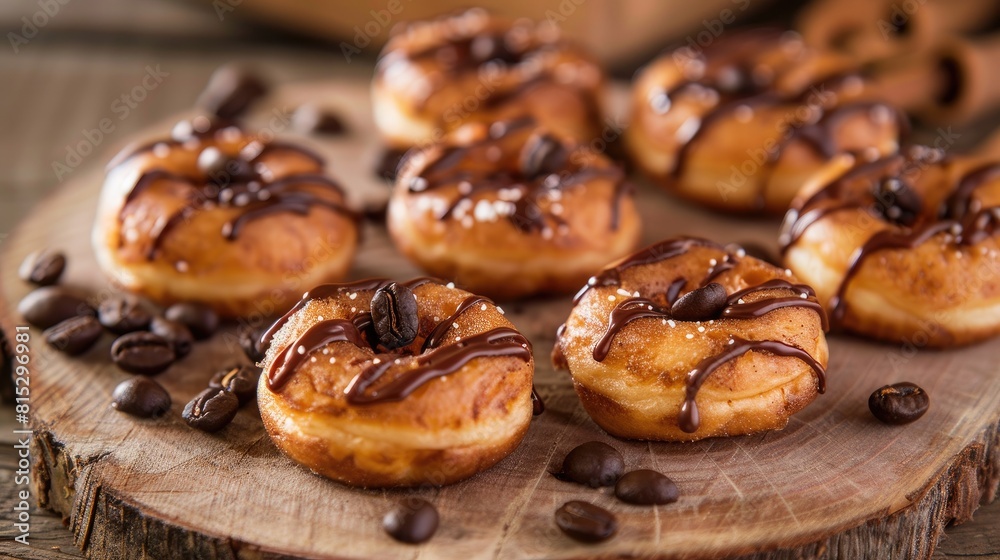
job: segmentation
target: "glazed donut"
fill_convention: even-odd
[[[483,9],[475,8],[430,21],[411,23],[396,31],[382,51],[376,67],[372,91],[375,122],[385,141],[392,146],[404,148],[440,140],[444,134],[472,119],[487,123],[527,111],[552,130],[580,140],[590,140],[599,134],[602,71],[594,60],[561,38],[555,26],[523,19],[512,22],[491,15]]]
[[[605,156],[535,126],[531,117],[485,125],[471,122],[442,142],[411,151],[403,163],[388,208],[388,229],[399,251],[437,277],[451,279],[468,290],[508,300],[536,293],[570,293],[595,270],[635,249],[641,234],[641,221],[634,202],[632,189],[620,168]]]
[[[619,438],[665,441],[688,441],[717,436],[733,436],[783,428],[791,417],[824,391],[828,349],[824,334],[825,316],[810,287],[800,284],[789,272],[748,256],[739,246],[724,247],[704,239],[682,237],[661,242],[632,255],[592,277],[578,295],[567,322],[559,328],[552,361],[557,368],[568,369],[585,411],[607,432]]]
[[[261,365],[265,372],[258,388],[259,409],[267,431],[282,453],[319,474],[352,486],[375,487],[449,484],[485,470],[516,449],[532,418],[532,381],[534,366],[530,345],[490,300],[425,278],[399,284],[379,279],[314,288],[265,334],[261,342],[270,346]],[[372,300],[392,300],[397,310],[388,314],[406,337],[394,336],[392,328],[382,333],[378,328],[386,309]]]
[[[1000,162],[975,158],[945,157],[941,150],[917,146],[878,161],[862,164],[834,181],[808,184],[785,218],[780,239],[787,265],[801,278],[812,286],[829,312],[833,326],[886,341],[909,343],[917,347],[947,347],[975,342],[1000,333],[1000,242],[997,235],[1000,218]]]
[[[165,305],[179,301],[204,303],[225,316],[244,316],[259,312],[266,314],[290,306],[306,287],[343,278],[352,260],[358,240],[357,218],[345,205],[344,194],[338,184],[323,173],[323,159],[301,146],[253,137],[229,123],[198,117],[178,124],[169,138],[127,147],[110,162],[91,239],[102,270],[126,288]],[[269,309],[257,309],[264,302]]]
[[[849,152],[870,160],[897,151],[900,136],[908,129],[905,117],[887,104],[867,100],[865,84],[848,59],[807,49],[796,34],[761,29],[721,38],[699,54],[687,47],[661,57],[642,70],[633,86],[631,122],[625,136],[626,149],[635,163],[649,177],[676,195],[725,212],[783,214],[802,183],[817,173],[830,176],[842,173],[854,160],[842,155]]]

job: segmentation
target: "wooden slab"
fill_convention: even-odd
[[[687,444],[621,442],[602,433],[580,407],[567,374],[554,372],[548,360],[556,328],[569,313],[569,298],[505,304],[508,315],[535,345],[536,382],[549,410],[534,422],[521,448],[489,471],[451,487],[400,491],[366,491],[347,488],[313,475],[284,458],[270,442],[252,405],[240,412],[233,425],[213,436],[191,430],[178,418],[184,403],[202,388],[215,369],[243,359],[230,334],[222,333],[158,377],[176,400],[167,417],[154,421],[135,420],[108,408],[112,387],[128,376],[107,363],[110,336],[80,359],[68,359],[47,349],[37,330],[31,330],[34,485],[40,504],[65,515],[80,547],[90,556],[104,558],[362,558],[573,558],[577,557],[928,558],[947,523],[967,520],[979,504],[994,499],[1000,474],[1000,374],[997,363],[1000,339],[958,351],[926,352],[907,346],[878,345],[847,337],[832,337],[828,392],[792,420],[785,431]],[[27,252],[42,247],[62,248],[72,257],[65,283],[101,295],[110,285],[99,273],[89,247],[89,233],[103,171],[82,171],[34,211],[4,243],[0,266],[0,320],[9,335],[22,322],[14,307],[30,289],[16,278],[16,266]],[[598,439],[622,449],[629,468],[656,468],[676,479],[683,497],[673,505],[649,508],[623,505],[607,492],[563,483],[546,474],[573,446]],[[369,174],[379,150],[370,125],[366,84],[334,82],[292,86],[280,92],[273,106],[289,108],[306,98],[338,106],[351,125],[352,135],[316,147],[329,156],[332,170],[352,190],[378,195],[384,187]],[[684,232],[725,241],[774,242],[776,222],[724,219],[680,203],[645,185],[639,191],[648,242]],[[379,519],[396,500],[414,493],[432,501],[442,513],[442,525],[433,541],[417,547],[395,543],[382,532]],[[904,380],[916,382],[931,394],[931,408],[922,420],[906,427],[888,427],[873,420],[865,405],[870,391],[884,384]],[[552,521],[555,508],[572,499],[585,499],[616,512],[622,525],[617,537],[601,545],[580,545],[561,534]],[[369,225],[352,276],[413,277],[419,272],[396,254],[381,226]],[[274,113],[266,106],[252,124],[265,127]]]

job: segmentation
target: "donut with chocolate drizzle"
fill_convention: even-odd
[[[439,140],[442,135],[470,121],[490,123],[528,112],[550,129],[572,138],[588,141],[599,135],[603,73],[596,61],[560,36],[557,27],[548,22],[535,22],[525,19],[513,21],[492,15],[480,8],[472,8],[431,20],[408,23],[397,28],[382,51],[376,66],[372,89],[375,123],[387,143],[395,147],[417,146]]]
[[[969,344],[1000,333],[1000,226],[1000,162],[971,157],[947,157],[940,149],[913,146],[896,155],[860,164],[834,180],[807,185],[786,216],[780,239],[786,263],[797,275],[815,287],[820,300],[828,310],[834,327],[883,340],[937,348]]]
[[[631,123],[624,140],[632,158],[644,173],[676,195],[725,212],[783,214],[803,181],[818,173],[827,176],[844,171],[856,158],[869,160],[895,152],[908,127],[905,115],[880,101],[849,58],[808,48],[795,33],[764,29],[725,35],[698,54],[685,47],[658,58],[639,74],[633,86]]]
[[[435,276],[452,279],[469,290],[498,298],[515,298],[538,293],[567,293],[577,288],[594,270],[634,249],[642,232],[631,185],[620,168],[604,156],[539,126],[531,116],[489,124],[468,124],[444,141],[410,153],[402,166],[388,209],[388,229],[400,251]]]
[[[342,188],[323,171],[323,158],[303,146],[253,136],[230,122],[197,117],[176,124],[170,137],[127,147],[110,162],[92,239],[102,268],[126,286],[159,302],[192,301],[205,303],[228,317],[261,312],[260,301],[279,308],[292,304],[299,290],[288,283],[290,276],[315,284],[342,278],[351,262],[358,238],[357,216],[346,207]]]
[[[400,283],[378,278],[350,283],[319,286],[310,291],[262,336],[261,345],[268,346],[257,396],[264,425],[277,446],[290,458],[326,477],[355,486],[378,487],[452,483],[486,469],[512,451],[522,439],[534,413],[541,413],[542,405],[531,387],[534,368],[531,344],[505,318],[493,301],[426,277]],[[417,329],[404,339],[372,319],[373,313],[394,315],[398,323],[414,323]],[[401,305],[398,298],[412,298],[416,306]],[[388,290],[393,297],[375,297]],[[391,335],[393,345],[382,344]]]
[[[828,350],[824,334],[827,318],[812,289],[786,271],[752,257],[736,245],[723,246],[700,238],[684,237],[661,242],[629,256],[592,277],[576,296],[573,311],[558,333],[552,363],[570,372],[583,406],[599,426],[619,438],[687,442],[708,437],[745,434],[783,428],[791,416],[825,391]]]

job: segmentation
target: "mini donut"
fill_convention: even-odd
[[[492,466],[519,446],[533,415],[532,381],[534,366],[530,343],[504,318],[502,310],[487,299],[426,278],[398,284],[382,279],[327,285],[309,291],[298,304],[265,333],[261,343],[268,344],[257,398],[265,428],[279,449],[291,459],[321,475],[352,486],[378,487],[449,484],[469,477]],[[381,292],[385,298],[391,293],[401,311],[394,316],[399,322],[413,321],[412,341],[393,339],[377,330],[381,308],[371,303]]]
[[[171,137],[125,148],[109,163],[92,238],[98,262],[105,273],[126,288],[164,305],[179,301],[204,303],[225,316],[270,315],[293,304],[305,287],[343,278],[351,264],[359,236],[356,216],[345,205],[345,196],[339,185],[323,173],[323,158],[298,145],[255,137],[226,122],[197,117],[177,124]]]
[[[783,214],[802,183],[817,173],[829,176],[845,171],[853,160],[844,154],[870,159],[895,152],[908,125],[904,116],[887,104],[869,100],[864,81],[846,58],[809,49],[795,33],[759,29],[721,38],[700,53],[686,47],[660,57],[640,72],[633,87],[631,122],[624,139],[630,157],[647,176],[680,197],[726,212]]]
[[[630,256],[592,277],[578,294],[567,322],[559,329],[553,355],[554,366],[570,371],[577,394],[587,412],[599,426],[616,437],[641,440],[689,441],[718,436],[733,436],[783,428],[791,417],[825,391],[825,370],[828,360],[824,312],[811,291],[788,272],[749,256],[740,247],[722,246],[704,239],[684,237],[658,243]]]
[[[435,276],[449,279],[474,292],[505,300],[538,293],[571,293],[595,270],[635,249],[641,234],[641,221],[634,202],[633,191],[620,167],[603,155],[536,126],[531,116],[486,126],[478,123],[468,124],[443,142],[412,150],[402,164],[388,208],[388,229],[399,251]]]
[[[802,279],[816,288],[817,295],[829,312],[833,326],[882,340],[938,348],[969,344],[1000,333],[1000,239],[1000,162],[979,158],[945,157],[942,150],[918,146],[877,161],[861,164],[834,181],[809,183],[785,218],[780,239],[786,264]]]
[[[487,123],[527,111],[551,129],[578,140],[590,140],[599,134],[603,73],[596,61],[560,37],[556,26],[523,19],[512,21],[493,16],[478,7],[430,21],[409,23],[396,31],[383,49],[376,67],[372,91],[375,122],[385,141],[398,148],[416,146],[441,139],[444,134],[472,119]]]

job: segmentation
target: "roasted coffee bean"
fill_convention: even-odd
[[[297,107],[292,116],[292,125],[299,133],[309,134],[340,135],[346,132],[346,128],[342,121],[336,114],[329,110],[321,108],[313,104],[305,104]]]
[[[186,405],[182,413],[182,417],[189,426],[207,432],[216,432],[227,426],[234,418],[239,407],[239,399],[233,394],[221,388],[207,388]]]
[[[267,94],[269,89],[263,80],[241,68],[229,64],[218,69],[212,74],[206,87],[197,100],[197,104],[221,119],[231,119],[241,116],[256,101]]]
[[[132,296],[126,295],[111,297],[102,301],[98,307],[98,321],[111,332],[119,335],[146,329],[150,324],[152,317],[151,313],[145,309],[139,299]]]
[[[868,401],[869,409],[877,419],[887,424],[900,425],[912,422],[924,415],[929,406],[929,396],[923,389],[913,383],[903,382],[891,385],[887,385],[873,392]]]
[[[580,445],[573,449],[564,459],[561,473],[556,477],[566,480],[588,485],[595,488],[614,485],[624,471],[624,460],[620,452],[611,446],[601,442],[591,441]]]
[[[718,318],[726,304],[727,298],[727,293],[724,287],[720,284],[714,282],[684,294],[671,306],[670,314],[673,318],[684,321],[706,321]]]
[[[615,486],[615,495],[621,500],[627,503],[641,505],[659,505],[672,503],[677,501],[679,497],[679,491],[677,486],[670,478],[654,470],[643,469],[626,473],[620,478]]]
[[[411,344],[417,335],[419,325],[416,300],[414,295],[410,289],[403,285],[393,282],[375,292],[371,302],[371,311],[375,329],[381,345],[390,350]]]
[[[209,388],[221,388],[233,393],[239,400],[241,406],[255,399],[261,370],[253,366],[242,365],[232,367],[216,372],[209,383]]]
[[[104,331],[95,317],[84,315],[67,319],[44,331],[43,335],[47,343],[55,349],[66,354],[73,356],[81,354],[93,347]]]
[[[558,527],[569,536],[579,541],[586,542],[599,542],[611,538],[617,531],[617,520],[612,513],[598,506],[582,501],[569,501],[555,512],[555,520]]]
[[[177,359],[185,358],[190,353],[194,344],[194,338],[190,331],[184,324],[158,316],[153,318],[149,326],[150,332],[162,337],[170,342],[174,350]]]
[[[534,135],[527,141],[520,155],[519,165],[522,174],[525,178],[532,179],[544,175],[557,172],[565,163],[569,155],[568,151],[559,139],[549,134]]]
[[[383,152],[378,161],[374,170],[375,174],[383,179],[390,185],[394,183],[396,179],[398,170],[407,153],[406,149],[394,149],[386,148]]]
[[[172,343],[163,337],[149,332],[134,332],[119,337],[113,344],[111,350],[111,356],[114,363],[121,369],[127,372],[144,375],[154,375],[167,369],[177,359]]]
[[[158,383],[150,378],[142,377],[133,377],[117,385],[112,396],[113,401],[111,406],[118,411],[142,418],[153,418],[161,416],[170,409],[172,403],[169,393]]]
[[[439,522],[439,515],[435,507],[425,500],[415,497],[411,497],[406,499],[385,515],[383,519],[383,529],[393,538],[404,543],[417,544],[429,540],[437,530]]]
[[[265,357],[266,349],[261,345],[261,340],[264,329],[257,329],[247,326],[240,326],[238,334],[239,343],[245,355],[255,364],[262,361]]]
[[[60,287],[53,286],[36,289],[23,298],[18,306],[18,310],[25,320],[36,327],[47,329],[67,319],[82,315],[94,315],[94,309],[82,299]]]
[[[203,340],[212,336],[219,327],[219,317],[213,310],[206,306],[195,303],[179,303],[171,306],[164,312],[164,317],[169,320],[178,322],[186,326],[197,340]]]
[[[922,211],[923,201],[919,194],[905,182],[895,178],[890,178],[880,182],[872,194],[876,200],[875,210],[887,220],[894,223],[905,226],[912,226]]]
[[[58,282],[66,267],[66,258],[63,253],[49,250],[41,250],[29,254],[22,263],[19,269],[19,275],[22,280],[41,286],[49,286]]]

